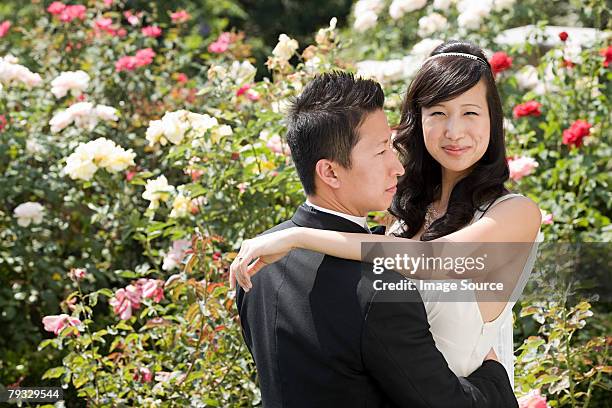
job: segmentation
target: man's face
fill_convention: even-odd
[[[380,109],[367,115],[358,130],[359,141],[351,152],[351,168],[347,169],[340,166],[337,169],[337,176],[340,182],[340,187],[337,191],[338,196],[346,208],[356,215],[364,216],[373,211],[383,211],[388,209],[395,193],[398,177],[404,173],[403,167],[391,145],[391,133],[385,113]]]

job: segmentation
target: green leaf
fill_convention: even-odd
[[[58,378],[67,371],[65,367],[55,367],[48,370],[43,374],[42,379],[51,379]]]

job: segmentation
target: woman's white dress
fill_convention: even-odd
[[[441,291],[422,291],[421,294],[427,314],[431,332],[437,347],[444,356],[451,370],[458,376],[467,376],[481,366],[487,353],[493,347],[501,362],[507,370],[512,386],[514,385],[513,325],[512,316],[513,301],[508,302],[502,312],[494,321],[484,322],[475,297],[472,301],[453,302],[437,300],[442,295]],[[538,245],[534,245],[519,279],[511,299],[517,299],[524,288],[533,267]],[[508,194],[499,198],[492,203],[489,209],[501,202],[521,195],[515,194]],[[481,218],[483,213],[477,210],[471,223]],[[398,231],[399,226],[397,223],[390,229],[390,233]]]

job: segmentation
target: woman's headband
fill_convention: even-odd
[[[424,64],[430,60],[440,57],[451,56],[458,56],[467,58],[478,61],[483,63],[487,66],[489,66],[488,62],[487,62],[483,59],[477,56],[470,54],[458,52],[447,52],[445,53],[441,53],[433,55],[424,60],[423,64]]]

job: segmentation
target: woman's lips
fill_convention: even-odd
[[[393,186],[393,187],[386,190],[386,191],[390,193],[395,194],[397,190],[397,186]]]
[[[461,155],[470,149],[470,147],[448,146],[442,148],[446,153],[452,156],[459,156]]]

